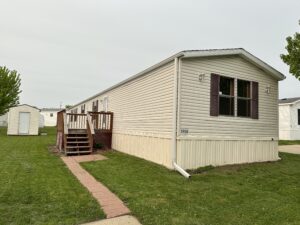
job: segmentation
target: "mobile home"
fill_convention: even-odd
[[[297,98],[288,98],[280,99],[279,102],[279,138],[283,140],[300,140],[300,97],[295,97]]]
[[[74,105],[69,112],[83,114],[100,111],[113,113],[112,144],[112,149],[146,159],[170,168],[178,166],[184,169],[191,169],[208,165],[218,165],[270,161],[278,160],[278,81],[283,80],[285,76],[267,64],[243,49],[199,50],[182,51],[139,73],[93,96]]]
[[[43,118],[43,125],[46,126],[56,126],[57,120],[57,113],[63,109],[57,108],[42,108],[41,111],[41,115]]]

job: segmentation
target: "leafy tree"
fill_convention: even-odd
[[[289,72],[295,76],[296,78],[300,80],[300,33],[296,32],[293,37],[290,36],[286,38],[287,44],[286,49],[288,53],[286,55],[282,54],[281,53],[281,58],[285,64],[289,65]],[[299,24],[300,26],[300,22],[299,20]]]
[[[21,82],[20,75],[16,72],[18,71],[10,71],[8,68],[0,66],[0,115],[2,115],[6,113],[9,109],[11,107],[15,106],[19,104],[19,95],[21,92],[20,88]]]
[[[65,105],[65,108],[68,109],[72,108],[74,106],[70,105]]]

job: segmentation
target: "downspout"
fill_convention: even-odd
[[[178,95],[178,76],[179,72],[178,68],[179,62],[179,58],[182,56],[179,56],[174,59],[174,72],[175,70],[174,79],[174,92],[173,97],[174,95],[173,104],[173,119],[172,123],[173,127],[172,138],[172,145],[171,143],[172,149],[172,164],[175,170],[179,172],[181,174],[186,178],[190,178],[190,174],[188,173],[182,168],[177,164],[177,115]]]

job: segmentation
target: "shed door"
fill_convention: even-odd
[[[30,118],[30,113],[28,112],[20,112],[19,115],[19,134],[29,134]]]

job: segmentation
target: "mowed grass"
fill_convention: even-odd
[[[279,140],[279,145],[300,145],[300,140]]]
[[[133,213],[144,225],[161,225],[165,224],[196,225],[229,225],[293,225],[300,224],[300,155],[280,154],[281,161],[269,163],[262,163],[214,168],[199,174],[195,174],[188,180],[177,173],[160,166],[138,158],[117,152],[105,153],[109,159],[104,161],[92,162],[82,164],[87,170],[119,196],[122,200],[126,202]]]
[[[55,144],[55,128],[47,128],[43,130],[49,134],[46,136],[6,136],[6,130],[0,127],[0,224],[4,225],[8,224],[13,225],[61,224],[62,225],[80,224],[84,222],[94,221],[105,217],[97,203],[88,192],[76,179],[68,170],[58,156],[54,155],[48,151],[47,146]]]

